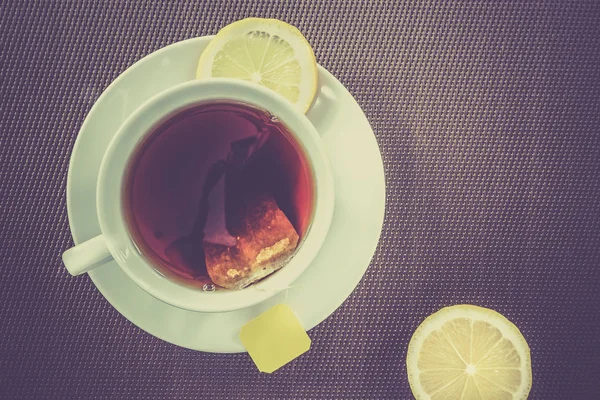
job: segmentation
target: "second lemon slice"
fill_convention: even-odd
[[[310,106],[316,93],[318,80],[317,75],[317,65],[312,48],[298,29],[284,22],[274,19],[248,18],[233,23],[221,29],[202,54],[199,61],[196,78],[219,77],[237,78],[257,83],[277,92],[286,98],[302,112],[306,112]]]
[[[416,399],[447,400],[525,400],[531,387],[532,376],[529,346],[517,327],[496,311],[471,305],[458,305],[444,308],[430,316],[417,328],[410,341],[407,356],[407,369],[410,386]]]

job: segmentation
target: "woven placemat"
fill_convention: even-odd
[[[600,399],[600,108],[600,2],[596,1],[342,1],[203,1],[72,0],[50,1],[4,0],[0,4],[0,163],[0,398],[25,399],[159,398],[164,399],[410,399],[404,361],[409,337],[423,318],[445,305],[468,303],[494,308],[517,324],[531,345],[533,369],[532,399]],[[109,305],[87,277],[70,278],[61,264],[60,254],[72,244],[66,215],[65,188],[69,157],[77,132],[92,104],[108,84],[137,59],[168,44],[188,38],[215,33],[219,27],[246,16],[278,17],[299,27],[313,45],[319,62],[341,80],[356,98],[372,124],[383,155],[388,188],[387,215],[378,252],[360,285],[337,312],[309,333],[314,343],[311,351],[272,375],[259,374],[246,354],[219,355],[194,352],[160,341],[134,326]]]

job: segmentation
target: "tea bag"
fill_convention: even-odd
[[[208,273],[212,281],[219,286],[231,289],[241,289],[263,278],[284,266],[292,255],[298,244],[299,237],[292,224],[278,206],[273,196],[266,194],[255,194],[247,195],[240,210],[242,214],[237,225],[230,228],[230,233],[235,236],[237,243],[233,246],[221,243],[216,243],[205,240],[204,245],[205,260]]]
[[[249,186],[248,182],[256,182],[261,180],[250,179],[254,171],[252,167],[253,158],[259,153],[268,136],[268,131],[261,131],[257,136],[244,139],[233,143],[227,160],[225,174],[211,192],[209,203],[213,205],[210,214],[203,242],[206,266],[210,278],[217,285],[231,289],[241,289],[267,276],[285,265],[297,246],[299,239],[294,227],[285,214],[278,206],[275,198],[265,187]]]

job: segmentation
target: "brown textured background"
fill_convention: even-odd
[[[10,399],[34,398],[81,399],[99,398],[338,399],[410,399],[404,364],[406,347],[412,332],[425,316],[448,304],[472,303],[497,309],[518,325],[531,345],[533,368],[532,399],[600,399],[600,3],[596,1],[380,1],[338,2],[69,0],[57,1],[1,0],[0,5],[1,98],[0,103],[0,397]],[[169,345],[136,328],[109,305],[86,277],[71,279],[61,265],[60,253],[71,245],[65,202],[65,187],[69,156],[80,125],[101,91],[131,64],[146,54],[178,40],[215,33],[221,26],[247,16],[276,17],[297,25],[313,45],[319,62],[339,78],[355,96],[372,124],[384,158],[388,188],[387,215],[379,249],[359,287],[337,312],[311,332],[313,350],[271,376],[259,374],[247,356],[204,354]]]

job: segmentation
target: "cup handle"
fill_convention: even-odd
[[[62,259],[65,266],[69,273],[74,276],[82,274],[105,264],[112,260],[113,258],[106,244],[106,241],[103,235],[98,236],[73,247],[69,249],[62,254]]]

